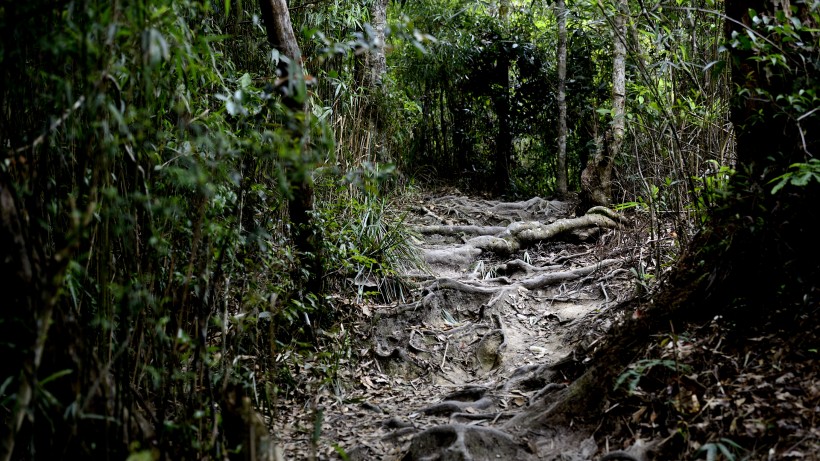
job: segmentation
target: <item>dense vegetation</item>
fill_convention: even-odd
[[[282,72],[298,64],[271,48],[258,2],[144,0],[132,2],[30,0],[1,5],[0,94],[0,228],[3,313],[0,319],[2,459],[39,459],[73,456],[121,460],[133,454],[149,459],[222,459],[241,445],[248,422],[247,397],[265,417],[281,395],[309,396],[321,385],[344,386],[336,374],[340,362],[353,358],[352,338],[344,322],[373,290],[390,302],[408,295],[400,270],[422,264],[391,202],[422,184],[450,184],[478,194],[558,196],[557,16],[552,2],[429,0],[387,3],[388,38],[383,47],[374,15],[379,2],[292,0],[289,6],[306,74]],[[758,308],[765,302],[804,310],[816,305],[817,247],[810,239],[820,177],[817,159],[820,94],[820,6],[797,0],[784,11],[764,1],[628,2],[624,29],[617,28],[618,2],[567,1],[567,170],[571,195],[580,190],[582,169],[611,143],[613,40],[626,45],[625,137],[614,163],[611,204],[648,216],[651,243],[667,227],[675,231],[682,250],[707,251],[695,290],[713,290],[713,282],[731,287],[715,298],[736,310]],[[671,267],[677,256],[652,245],[635,276],[647,286]],[[316,202],[303,210],[307,223],[296,222],[294,205],[308,190]],[[374,57],[387,49],[385,74]],[[779,276],[761,279],[760,273],[777,269]],[[306,253],[302,237],[314,245]]]

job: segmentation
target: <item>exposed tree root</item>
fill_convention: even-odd
[[[535,459],[531,453],[519,444],[508,434],[499,430],[469,425],[452,424],[432,427],[414,437],[407,453],[402,459],[406,461],[475,461],[504,459],[526,461]]]
[[[530,406],[542,400],[549,395],[559,390],[566,389],[567,385],[563,383],[549,383],[533,395],[530,399]]]
[[[427,460],[534,459],[535,444],[523,449],[510,434],[527,438],[536,425],[503,425],[507,432],[474,425],[478,423],[497,427],[522,411],[535,416],[566,393],[565,384],[550,383],[556,372],[545,365],[520,367],[529,361],[565,350],[559,338],[547,336],[567,322],[596,308],[599,297],[584,281],[602,276],[625,260],[612,258],[593,263],[594,257],[572,244],[556,256],[553,246],[535,251],[533,261],[516,258],[492,268],[484,261],[470,272],[467,268],[484,254],[508,256],[535,244],[571,233],[601,234],[601,230],[618,228],[623,219],[616,213],[601,209],[576,218],[556,220],[553,211],[562,207],[540,199],[511,204],[487,203],[476,209],[477,201],[453,196],[424,207],[422,221],[436,224],[415,227],[427,242],[425,258],[439,278],[424,284],[422,300],[376,316],[372,322],[376,364],[424,373],[404,372],[401,377],[430,379],[434,385],[449,386],[481,381],[485,386],[470,386],[421,405],[420,417],[450,416],[450,421],[466,423],[437,426],[421,432],[414,427],[399,427],[386,437],[397,443],[405,436],[414,435],[403,460]],[[548,455],[570,453],[562,459],[591,459],[597,448],[588,435],[573,430],[560,443],[545,450]],[[558,295],[566,297],[566,287],[555,287],[566,282],[575,282],[569,290],[589,296],[579,300],[558,300]],[[563,268],[559,263],[577,258],[584,266]],[[541,266],[551,259],[556,262]]]
[[[468,386],[450,393],[444,396],[444,400],[473,401],[477,400],[485,396],[489,389],[484,386],[477,386]]]
[[[607,259],[595,264],[567,271],[549,273],[526,279],[512,283],[506,286],[491,286],[475,285],[447,278],[437,280],[428,286],[427,290],[431,292],[444,289],[452,289],[461,291],[467,293],[492,294],[521,287],[531,290],[542,288],[559,283],[579,279],[604,268],[624,262],[619,259]]]
[[[590,209],[585,213],[588,215],[596,214],[608,217],[614,221],[619,222],[623,224],[627,224],[628,220],[622,215],[609,208],[601,206],[596,206]]]
[[[450,415],[451,421],[457,422],[468,421],[494,421],[503,417],[509,418],[515,415],[513,413],[454,413]]]
[[[436,234],[447,235],[467,234],[472,235],[496,235],[505,231],[508,227],[500,226],[488,226],[466,225],[432,225],[428,226],[419,226],[413,227],[413,230],[418,233],[424,235]]]
[[[423,408],[421,412],[428,415],[450,415],[457,412],[462,412],[470,408],[477,410],[488,408],[494,404],[493,399],[489,397],[483,397],[475,401],[446,400],[442,402]]]
[[[503,264],[502,264],[496,268],[496,273],[504,275],[512,275],[518,272],[523,272],[528,275],[529,275],[535,272],[542,272],[555,270],[560,268],[560,265],[540,266],[534,266],[520,259],[516,259]]]
[[[514,390],[532,391],[540,389],[544,387],[546,383],[544,375],[541,371],[545,365],[532,364],[523,366],[514,371],[509,378],[505,381],[501,387],[501,394],[509,394]]]
[[[415,427],[404,427],[395,430],[382,437],[382,441],[392,441],[400,438],[406,436],[416,433],[419,430]]]
[[[629,301],[623,308],[638,310],[640,314],[629,319],[612,333],[606,345],[600,348],[590,362],[591,366],[567,388],[535,403],[525,411],[510,420],[505,427],[514,431],[523,428],[540,427],[590,419],[600,414],[605,398],[615,379],[634,358],[649,336],[662,329],[682,312],[684,307],[693,308],[686,311],[687,316],[692,317],[703,302],[698,302],[705,294],[722,266],[719,262],[703,266],[703,260],[721,261],[722,257],[713,250],[718,246],[712,242],[713,236],[709,231],[699,235],[692,248],[709,249],[700,253],[689,253],[684,256],[670,275],[661,291],[650,302]],[[573,360],[563,360],[549,367],[554,370],[572,365]],[[712,274],[700,272],[699,267],[714,267]],[[587,351],[579,350],[573,355],[581,357],[588,356]]]
[[[594,227],[614,229],[618,227],[617,223],[608,217],[598,214],[588,214],[577,218],[562,219],[550,224],[545,224],[538,222],[532,222],[528,223],[524,222],[511,224],[508,228],[511,236],[524,245],[528,245],[545,240],[550,239],[558,235],[569,231]]]
[[[467,231],[478,236],[469,239],[462,245],[445,249],[429,249],[425,251],[424,257],[427,264],[439,264],[448,266],[463,267],[468,265],[484,252],[489,252],[501,255],[508,255],[538,242],[551,239],[561,234],[573,231],[594,228],[616,228],[620,225],[614,220],[602,214],[588,214],[580,217],[559,220],[549,224],[534,221],[514,222],[503,228],[498,227],[462,226],[422,226],[417,228],[418,232],[425,234],[437,234],[451,236],[461,235]]]
[[[604,268],[624,262],[618,259],[607,259],[595,264],[568,271],[545,274],[518,282],[519,285],[531,290],[544,287],[561,282],[578,279],[589,275]]]

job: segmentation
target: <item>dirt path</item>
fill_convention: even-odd
[[[407,274],[419,284],[418,299],[410,304],[374,307],[358,331],[366,333],[368,347],[360,351],[365,358],[354,368],[340,373],[340,383],[317,396],[312,406],[286,412],[277,428],[285,452],[297,459],[314,455],[320,459],[340,457],[331,446],[335,445],[351,459],[369,460],[392,459],[598,459],[605,450],[588,434],[568,429],[562,434],[518,433],[504,424],[521,413],[534,401],[566,385],[561,376],[544,371],[581,345],[592,347],[616,319],[610,308],[633,292],[628,258],[624,255],[624,233],[617,216],[603,212],[575,219],[572,204],[536,198],[525,202],[506,203],[448,195],[427,197],[408,205],[408,220],[422,238],[418,243],[431,272]],[[317,421],[322,421],[319,443],[312,443]],[[310,445],[316,453],[305,453]]]

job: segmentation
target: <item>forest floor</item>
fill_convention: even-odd
[[[614,324],[639,313],[624,307],[643,287],[636,276],[656,270],[640,266],[649,238],[645,225],[615,216],[582,221],[574,217],[575,203],[534,199],[522,202],[500,202],[438,192],[419,196],[405,203],[408,224],[415,228],[428,270],[406,274],[417,286],[413,302],[388,304],[359,303],[353,345],[359,360],[340,360],[335,381],[319,388],[306,404],[304,397],[281,398],[274,421],[276,438],[287,457],[294,459],[416,460],[427,459],[546,459],[579,460],[607,459],[644,460],[666,442],[677,452],[741,453],[732,438],[688,439],[683,445],[673,440],[684,414],[693,434],[720,434],[722,425],[750,436],[768,433],[763,418],[779,413],[795,445],[779,447],[785,457],[758,456],[753,459],[817,459],[811,448],[820,437],[814,421],[820,386],[813,356],[795,358],[793,366],[772,370],[762,356],[749,356],[746,348],[724,351],[724,326],[714,321],[703,326],[699,340],[655,341],[654,363],[625,373],[622,387],[631,389],[623,403],[610,402],[611,422],[594,428],[571,421],[562,431],[514,430],[509,421],[522,418],[534,402],[567,385],[572,378],[544,371],[567,359],[583,363],[585,357],[572,357],[576,350],[594,351]],[[668,228],[655,237],[656,249],[674,258],[675,234]],[[676,378],[656,373],[651,383],[637,382],[654,367]],[[685,362],[703,364],[703,373],[715,375],[711,383]],[[735,406],[745,417],[724,421]],[[776,344],[778,338],[760,337],[760,344]],[[772,408],[761,403],[764,397],[776,402]],[[780,382],[780,391],[764,383]],[[605,455],[623,449],[622,457]]]

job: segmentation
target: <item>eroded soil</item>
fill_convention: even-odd
[[[358,365],[342,369],[336,389],[328,386],[307,406],[294,406],[283,400],[276,429],[285,452],[297,460],[309,457],[363,459],[594,459],[608,448],[582,432],[517,434],[506,431],[504,424],[538,398],[567,384],[558,376],[549,376],[542,369],[568,356],[580,343],[591,348],[621,314],[610,308],[635,292],[629,269],[636,246],[626,228],[607,229],[593,224],[563,231],[546,240],[530,239],[513,252],[493,251],[498,245],[487,247],[483,238],[510,237],[510,231],[536,223],[539,228],[573,218],[574,204],[540,199],[511,203],[474,199],[455,194],[430,196],[408,203],[408,220],[421,237],[417,243],[429,264],[429,270],[406,274],[418,285],[415,302],[395,305],[365,306],[357,330],[365,340]],[[317,443],[313,437],[321,420],[321,435]]]
[[[351,331],[324,334],[340,345],[339,351],[353,350],[357,357],[340,357],[333,382],[315,383],[326,371],[309,376],[322,361],[302,364],[297,379],[304,388],[298,398],[279,400],[273,420],[274,434],[281,450],[266,459],[447,460],[533,459],[583,461],[673,459],[820,459],[820,431],[816,422],[820,409],[820,372],[816,362],[820,330],[815,329],[817,309],[780,306],[752,323],[717,316],[675,325],[646,339],[639,357],[631,358],[614,388],[600,389],[607,399],[601,420],[588,427],[562,411],[557,422],[548,410],[577,388],[579,371],[587,370],[611,346],[605,334],[644,319],[643,304],[628,301],[645,288],[636,277],[660,272],[644,261],[658,261],[671,268],[677,243],[672,227],[660,225],[651,233],[639,213],[626,219],[602,210],[573,218],[574,204],[539,199],[510,203],[475,199],[456,194],[415,197],[404,204],[429,270],[407,273],[417,288],[407,303],[357,302],[352,307],[359,320]]]

